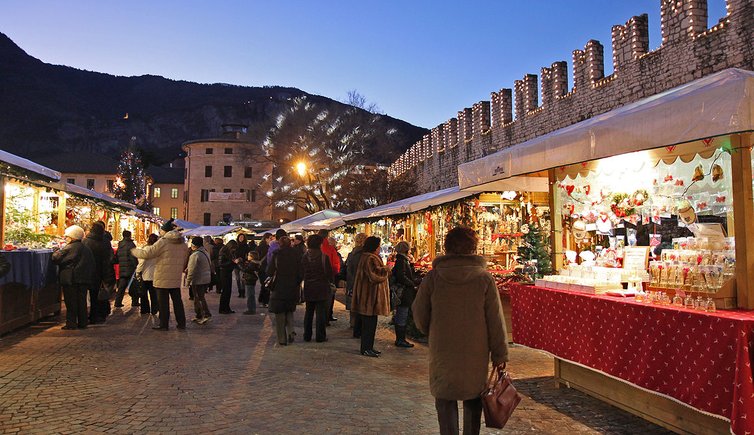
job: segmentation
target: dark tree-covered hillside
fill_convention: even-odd
[[[131,137],[137,137],[141,148],[154,158],[154,164],[170,161],[180,153],[182,143],[190,140],[217,137],[223,123],[247,123],[252,139],[262,142],[280,114],[291,107],[295,98],[304,96],[333,112],[348,111],[353,107],[325,97],[308,94],[300,89],[274,86],[246,87],[223,84],[202,84],[172,80],[156,76],[123,77],[44,63],[28,55],[4,34],[0,33],[0,149],[30,158],[60,151],[84,151],[117,155],[128,144]],[[388,164],[424,135],[427,130],[384,115],[378,115],[377,126],[385,134],[377,134],[366,147],[365,157],[374,162]]]

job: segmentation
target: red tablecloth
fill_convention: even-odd
[[[675,399],[701,411],[730,419],[732,431],[741,435],[754,433],[754,385],[751,366],[754,359],[754,311],[730,311],[707,313],[669,306],[647,305],[624,299],[619,300],[606,296],[596,296],[523,285],[513,284],[511,288],[513,339],[516,343],[549,352],[560,358],[590,367],[635,385]]]

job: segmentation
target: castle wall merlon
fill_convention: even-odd
[[[476,103],[472,107],[472,121],[473,137],[479,137],[490,132],[491,127],[490,112],[490,101],[481,101]]]
[[[641,56],[649,51],[649,36],[648,15],[644,14],[639,16],[635,16],[628,20],[625,25],[616,25],[612,27],[613,66],[615,71],[619,71],[626,68],[629,63],[634,62]]]
[[[705,31],[707,27],[708,12],[706,0],[661,0],[661,23],[662,45],[686,41]]]

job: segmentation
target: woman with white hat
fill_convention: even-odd
[[[63,290],[66,309],[66,324],[62,329],[68,330],[75,329],[83,329],[87,327],[87,313],[86,296],[88,287],[92,284],[95,267],[94,257],[90,249],[81,242],[84,236],[84,230],[76,224],[65,229],[64,235],[67,243],[62,249],[56,251],[52,254],[51,261],[59,266],[59,280]]]

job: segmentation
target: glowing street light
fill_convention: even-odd
[[[307,164],[302,161],[298,162],[295,166],[296,172],[297,170],[298,175],[302,177],[307,174]]]

